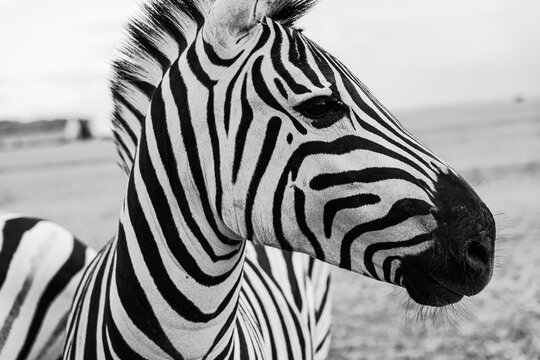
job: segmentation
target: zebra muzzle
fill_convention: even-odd
[[[420,304],[434,306],[442,306],[455,303],[465,296],[471,296],[475,295],[485,288],[491,279],[494,265],[495,229],[495,223],[492,215],[487,207],[467,183],[459,177],[452,174],[441,174],[437,186],[437,190],[434,201],[438,211],[433,214],[437,222],[437,228],[434,232],[434,241],[433,246],[419,254],[402,258],[403,284],[412,298]]]

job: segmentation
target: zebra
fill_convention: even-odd
[[[15,213],[0,212],[0,359],[10,360],[49,359],[59,359],[61,355],[65,328],[71,303],[84,269],[96,252],[84,245],[65,229],[51,222]]]
[[[146,3],[142,16],[128,25],[129,39],[114,66],[115,77],[112,82],[114,135],[120,163],[128,176],[125,198],[121,208],[117,236],[103,248],[84,273],[69,316],[63,359],[215,359],[230,358],[269,359],[323,359],[328,353],[330,337],[330,289],[329,264],[405,288],[411,299],[424,306],[443,307],[480,292],[488,283],[493,271],[495,228],[491,212],[465,180],[404,129],[399,122],[344,65],[293,26],[316,2],[307,0],[164,0]]]

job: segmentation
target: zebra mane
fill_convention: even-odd
[[[130,173],[147,110],[155,90],[169,67],[193,40],[198,30],[203,24],[215,0],[152,0],[143,6],[140,15],[127,25],[127,39],[120,50],[120,56],[113,64],[113,76],[111,82],[111,88],[113,103],[112,130],[119,157],[119,164],[126,174]],[[291,26],[307,12],[318,0],[274,0],[267,16],[287,26]]]

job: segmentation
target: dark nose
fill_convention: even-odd
[[[442,306],[456,302],[465,296],[472,296],[481,291],[489,282],[492,277],[495,241],[495,223],[492,215],[486,206],[470,186],[462,178],[452,173],[439,175],[432,198],[436,211],[430,211],[437,222],[437,227],[433,234],[434,241],[433,246],[418,254],[402,257],[401,267],[403,275],[403,284],[412,298],[418,303],[433,306]],[[401,205],[401,211],[409,211],[411,207],[407,202]],[[415,203],[412,208],[418,208]]]
[[[458,263],[463,263],[466,269],[479,273],[490,272],[493,260],[495,232],[495,224],[491,214],[483,202],[478,198],[478,202],[466,201],[462,198],[463,203],[457,206],[452,207],[446,215],[446,219],[439,216],[440,226],[439,234],[444,235],[447,240],[453,243],[448,243],[448,249],[451,254]],[[462,194],[462,197],[471,197],[474,195],[468,194]]]
[[[438,228],[435,233],[436,237],[436,245],[439,254],[447,256],[446,266],[449,266],[447,275],[450,282],[464,295],[476,294],[486,286],[492,276],[495,240],[495,222],[492,215],[487,207],[469,185],[461,177],[450,175],[440,176],[437,186],[437,193],[434,201],[438,210],[435,216],[438,223]]]

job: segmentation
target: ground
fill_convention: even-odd
[[[497,267],[493,280],[480,295],[465,300],[465,304],[446,316],[458,320],[435,325],[418,320],[419,309],[411,308],[405,292],[392,286],[337,269],[333,273],[334,314],[332,359],[540,359],[540,282],[537,275],[540,270],[540,102],[526,102],[521,104],[503,103],[430,109],[400,113],[399,117],[408,129],[462,174],[475,188],[496,216],[498,233],[497,248]],[[65,226],[90,245],[98,248],[113,236],[124,191],[124,176],[116,165],[113,145],[106,141],[87,142],[0,152],[0,209],[29,213],[53,220]]]

